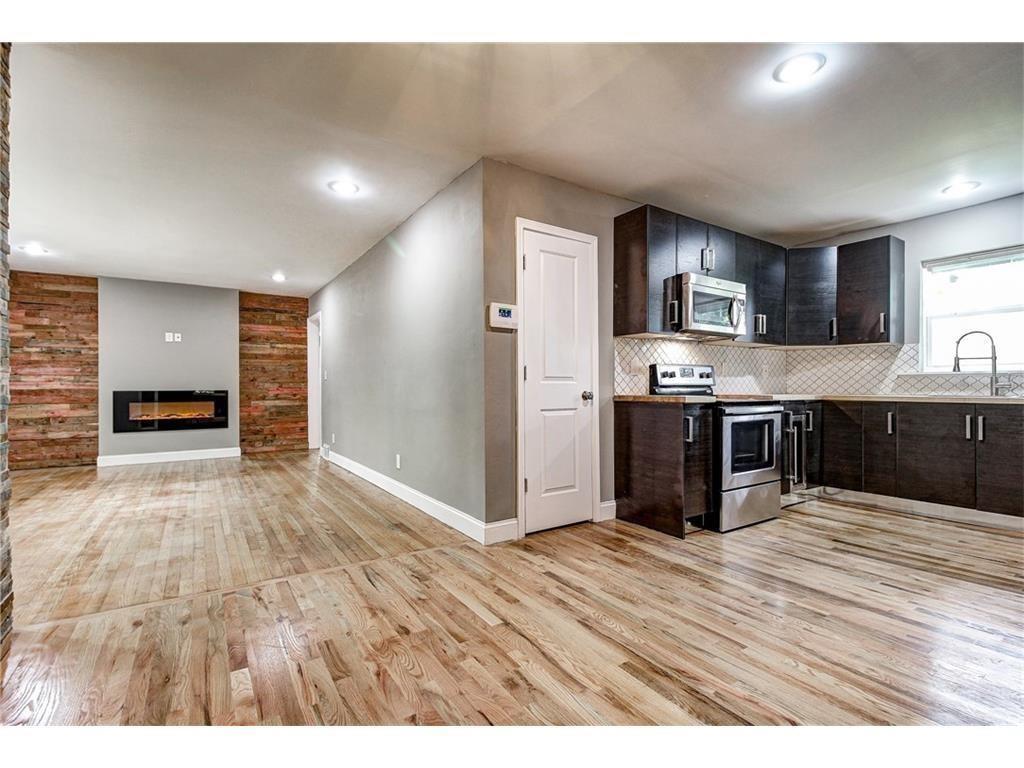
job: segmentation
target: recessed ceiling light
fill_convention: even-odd
[[[776,81],[784,83],[794,83],[803,81],[810,78],[822,69],[826,63],[826,57],[822,54],[814,52],[802,54],[789,58],[777,66],[772,76]]]
[[[360,189],[358,185],[353,182],[340,180],[336,180],[328,183],[328,188],[334,193],[340,196],[347,197],[353,197],[359,194]]]
[[[284,273],[279,270],[273,273],[272,278],[274,281],[280,283],[286,280]]]
[[[980,186],[980,182],[974,181],[959,181],[951,184],[942,190],[942,194],[951,197],[961,197],[968,194]]]
[[[37,242],[30,242],[19,246],[19,250],[31,256],[41,256],[49,254],[50,251]]]

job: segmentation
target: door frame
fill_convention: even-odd
[[[319,425],[319,438],[317,446],[311,445],[309,425],[313,423],[313,416],[310,404],[312,400],[311,396],[314,386],[307,373],[307,444],[310,450],[316,449],[318,453],[322,453],[323,443],[323,389],[322,385],[323,377],[323,338],[322,311],[318,311],[307,318],[307,364],[309,359],[308,347],[310,326],[315,325],[318,331],[317,356],[317,380],[315,385],[317,394],[317,408],[316,419]]]
[[[525,389],[523,376],[519,374],[525,364],[525,336],[523,331],[529,319],[524,302],[524,287],[525,235],[527,230],[577,241],[588,246],[593,265],[591,285],[585,287],[592,292],[593,302],[591,366],[594,410],[592,429],[592,498],[591,521],[599,518],[601,476],[600,467],[600,412],[598,319],[599,315],[599,284],[598,237],[517,216],[515,221],[516,241],[516,303],[519,313],[519,323],[516,335],[516,496],[517,538],[523,538],[526,534],[524,482],[525,478]]]

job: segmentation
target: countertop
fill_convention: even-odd
[[[976,404],[1007,404],[1024,406],[1024,398],[1018,397],[975,395],[897,395],[893,394],[881,395],[874,394],[866,395],[845,394],[841,395],[815,394],[746,394],[725,393],[712,396],[653,395],[615,395],[613,401],[620,402],[673,403],[690,404],[703,404],[721,401],[733,402],[802,401],[850,401],[928,403]]]

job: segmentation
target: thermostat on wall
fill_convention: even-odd
[[[493,302],[489,304],[489,324],[491,328],[518,329],[518,307],[515,305]]]

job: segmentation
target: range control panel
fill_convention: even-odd
[[[694,365],[652,364],[649,368],[649,390],[651,394],[695,393],[710,393],[715,383],[714,367],[709,365]]]

